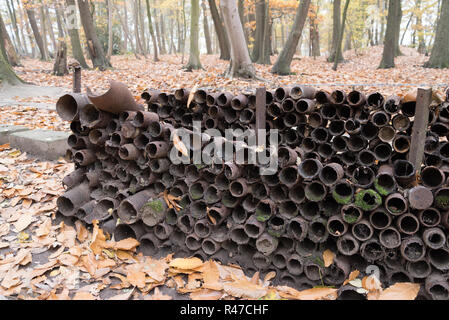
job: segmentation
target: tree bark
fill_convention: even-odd
[[[341,0],[334,0],[333,3],[333,18],[332,39],[332,44],[331,48],[330,55],[328,58],[328,62],[334,62],[335,58],[337,54],[336,49],[338,45],[338,42],[339,32],[341,28]],[[340,51],[339,57],[343,57],[343,56]]]
[[[294,55],[306,21],[311,0],[302,0],[298,6],[294,21],[293,26],[289,34],[285,45],[277,59],[277,60],[271,71],[272,73],[282,75],[287,75],[291,73],[290,66]]]
[[[402,9],[401,0],[395,0],[396,4],[396,14],[395,33],[395,57],[402,55],[399,44],[400,36],[401,25],[402,15]]]
[[[341,56],[340,58],[342,44],[345,28],[347,12],[349,7],[350,0],[346,0],[345,6],[344,8],[341,26],[339,33],[338,41],[336,51],[336,56],[334,60],[334,64],[332,69],[335,71],[337,70],[339,61],[343,58]]]
[[[6,59],[6,54],[3,40],[0,44],[0,81],[3,83],[7,83],[11,85],[18,85],[24,82],[21,80],[16,74],[11,66]],[[0,39],[4,38],[4,34],[3,28],[0,28]],[[1,14],[0,15],[0,19],[2,19]]]
[[[6,56],[5,57],[9,63],[13,66],[18,66],[20,65],[20,61],[19,57],[17,53],[7,32],[5,24],[1,15],[0,16],[0,27],[2,30],[2,37],[0,38],[2,42],[2,46],[5,48],[5,52]]]
[[[142,43],[140,38],[139,25],[139,18],[138,5],[137,0],[134,0],[132,4],[133,4],[133,10],[134,30],[134,34],[136,45],[137,53],[140,54],[145,54]]]
[[[42,5],[39,9],[40,25],[42,33],[43,45],[45,51],[47,56],[50,58],[54,57],[53,56],[50,51],[47,37],[47,26],[46,19],[43,6]]]
[[[416,21],[416,29],[418,33],[418,52],[422,54],[426,53],[426,45],[424,37],[424,30],[422,22],[422,14],[421,10],[422,0],[417,0],[416,3],[417,12]]]
[[[11,1],[7,0],[6,2],[8,10],[11,20],[11,22],[14,32],[17,43],[18,48],[18,52],[22,54],[26,52],[25,47],[21,42],[25,40],[22,40],[19,33],[19,29],[14,4],[12,0]]]
[[[449,42],[447,38],[449,31],[449,0],[442,0],[440,12],[440,16],[438,20],[434,43],[429,60],[425,65],[425,67],[432,68],[449,68]]]
[[[186,69],[189,71],[202,68],[200,60],[199,49],[199,0],[191,0],[191,10],[190,37],[189,60],[187,64]]]
[[[89,67],[85,59],[81,45],[78,29],[76,27],[72,28],[69,24],[67,30],[69,36],[72,49],[72,54],[75,59],[79,62],[81,67],[84,69],[89,69]],[[73,13],[73,17],[76,18],[76,14],[75,16],[76,10],[75,12],[76,8],[75,0],[66,0],[66,6],[69,8],[73,8],[74,12]]]
[[[112,0],[107,0],[108,21],[108,45],[107,58],[110,59],[111,59],[113,48],[112,49],[113,43],[113,36],[112,23],[113,23],[112,19],[113,11]]]
[[[28,46],[25,36],[24,29],[26,29],[28,34],[28,25],[26,21],[24,23],[24,15],[21,8],[20,3],[17,3],[17,12],[19,17],[18,24],[19,30],[21,35],[24,48],[24,53],[27,54],[29,53]],[[12,1],[13,9],[14,7],[14,2]],[[33,38],[29,37],[27,38],[30,40]],[[31,45],[31,40],[30,43]],[[24,26],[25,24],[25,28]]]
[[[397,46],[398,39],[396,38],[397,24],[400,23],[397,19],[398,13],[397,14],[398,8],[398,0],[389,0],[389,4],[387,22],[387,26],[385,36],[384,46],[382,58],[379,68],[385,69],[390,68],[394,68],[395,66],[394,61],[395,53]]]
[[[65,42],[64,41],[60,41],[59,43],[55,61],[53,69],[53,74],[57,76],[63,76],[69,73],[68,71],[67,64],[67,46]]]
[[[145,26],[144,17],[144,12],[142,8],[142,5],[141,0],[138,0],[138,9],[139,17],[138,15],[141,35],[140,36],[142,44],[142,48],[145,54],[149,53],[148,48],[148,44],[146,38]]]
[[[48,60],[48,56],[44,46],[44,42],[40,34],[37,24],[34,9],[28,8],[26,10],[29,21],[30,24],[37,44],[41,55],[41,60],[45,61]]]
[[[149,0],[146,0],[147,12],[148,23],[149,27],[149,31],[152,39],[153,47],[153,61],[155,62],[159,61],[158,54],[157,40],[156,39],[155,34],[152,23],[151,10]]]
[[[242,25],[239,18],[236,2],[232,0],[221,0],[220,3],[221,13],[222,11],[224,25],[230,40],[231,52],[231,57],[230,66],[227,72],[227,76],[231,77],[256,78],[256,74],[255,69],[251,61],[246,43]]]
[[[78,5],[80,13],[82,23],[87,42],[87,46],[90,58],[93,64],[93,67],[103,71],[109,68],[113,68],[110,62],[106,57],[101,44],[98,39],[94,25],[93,18],[91,13],[89,9],[89,0],[78,0]]]
[[[261,64],[270,65],[271,63],[270,59],[271,51],[271,29],[269,5],[269,0],[266,0],[264,7],[265,12],[264,13],[263,33],[263,37],[258,56],[257,63]]]
[[[310,50],[309,55],[315,57],[320,56],[319,30],[318,19],[318,6],[314,3],[311,7],[309,16],[310,40]]]
[[[51,18],[48,7],[44,4],[43,5],[45,20],[47,24],[47,26],[54,50],[55,51],[57,50],[57,46],[56,39],[54,34],[53,27],[52,23]]]
[[[228,34],[226,32],[219,14],[216,4],[215,0],[208,0],[212,18],[217,37],[219,43],[220,53],[220,59],[225,60],[230,60],[230,42],[228,38]]]
[[[263,43],[264,39],[265,17],[265,11],[266,13],[265,7],[266,5],[265,0],[256,0],[255,4],[256,20],[255,39],[252,54],[252,62],[258,62],[260,56],[262,51]]]
[[[203,17],[203,26],[205,38],[207,53],[208,55],[212,54],[212,50],[211,39],[209,30],[209,26],[207,16],[206,5],[205,0],[202,0],[201,7],[202,5]]]

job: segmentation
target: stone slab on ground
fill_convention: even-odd
[[[13,133],[25,131],[29,130],[28,128],[23,126],[7,125],[0,124],[0,144],[4,144],[9,143],[9,135]]]
[[[55,160],[65,155],[68,148],[67,139],[70,134],[71,133],[39,129],[35,130],[31,130],[13,133],[9,135],[9,142],[11,147],[16,148],[24,152],[37,156],[42,159]]]

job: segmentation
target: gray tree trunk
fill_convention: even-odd
[[[425,65],[425,67],[434,68],[449,68],[449,43],[448,39],[449,29],[449,0],[442,0],[442,3],[440,11],[440,17],[438,21],[434,44],[432,49],[431,54],[429,61]]]
[[[397,46],[398,39],[396,38],[397,24],[400,23],[397,19],[398,11],[398,0],[389,0],[389,4],[387,22],[387,26],[385,36],[384,46],[382,58],[379,68],[385,69],[390,68],[394,68],[395,66],[394,62],[395,54]]]
[[[220,51],[220,59],[226,60],[230,60],[230,42],[227,34],[224,27],[217,8],[215,0],[208,0],[212,18],[217,37],[219,43]]]
[[[340,58],[341,51],[343,38],[344,34],[346,21],[347,13],[349,6],[350,0],[346,0],[345,6],[344,8],[341,26],[339,33],[338,41],[336,50],[336,54],[337,54],[334,60],[333,70],[336,71],[338,67],[338,65],[341,59]]]
[[[149,30],[151,37],[153,45],[153,61],[155,62],[159,61],[158,54],[157,39],[156,41],[155,33],[153,27],[152,19],[151,14],[151,10],[149,0],[146,0],[147,12],[147,16],[148,20]]]
[[[2,45],[5,49],[6,56],[5,57],[9,62],[12,66],[19,66],[20,64],[20,60],[18,55],[8,34],[6,28],[5,24],[1,15],[0,16],[0,27],[2,30],[2,37],[0,38],[2,42]]]
[[[109,68],[113,68],[110,62],[106,57],[101,44],[98,39],[94,25],[93,18],[91,13],[89,9],[89,0],[78,0],[78,5],[80,13],[81,20],[86,38],[88,51],[93,64],[93,67],[103,71]]]
[[[26,10],[30,25],[34,35],[35,40],[38,46],[41,56],[41,60],[45,60],[44,61],[48,60],[48,57],[47,52],[44,46],[44,42],[39,31],[36,20],[34,9],[30,8],[27,8]]]
[[[191,12],[190,37],[189,60],[187,64],[186,69],[190,71],[193,70],[202,68],[200,60],[199,47],[199,0],[191,0]]]
[[[112,22],[113,10],[112,0],[107,0],[108,21],[108,45],[107,58],[110,59],[112,55],[113,47],[112,49],[113,43],[113,31],[112,27],[113,21]]]
[[[302,0],[298,6],[294,21],[293,26],[289,34],[285,45],[277,59],[271,71],[272,73],[282,75],[287,75],[291,73],[290,66],[294,55],[306,21],[311,0]]]
[[[334,62],[335,58],[337,54],[336,49],[338,45],[338,42],[339,32],[341,28],[341,0],[334,0],[333,3],[333,18],[332,39],[332,44],[330,54],[328,58],[328,62]],[[343,57],[343,56],[340,51],[339,57]]]
[[[205,38],[207,53],[208,55],[212,54],[212,47],[210,34],[209,30],[209,26],[207,16],[206,5],[205,0],[202,0],[201,7],[202,5],[203,17],[203,26]]]
[[[236,2],[232,0],[220,0],[220,6],[223,18],[224,25],[230,40],[231,52],[231,57],[230,66],[227,72],[227,76],[231,77],[256,78],[256,74],[255,69],[251,61],[246,43],[242,25],[238,13]]]
[[[13,85],[18,85],[22,83],[24,82],[16,75],[16,74],[11,66],[6,59],[6,51],[4,47],[4,43],[3,40],[0,44],[0,81],[3,83],[7,83]],[[0,28],[0,39],[4,39],[3,29],[4,28]],[[1,15],[0,13],[0,17],[1,19]]]

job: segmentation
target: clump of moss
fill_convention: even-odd
[[[363,190],[358,192],[355,197],[355,205],[360,208],[364,211],[370,211],[375,209],[382,204],[382,198],[375,190],[371,189],[366,189],[368,190]]]
[[[150,209],[151,210],[157,213],[161,213],[164,211],[164,207],[162,201],[160,200],[153,200],[148,202],[143,206],[145,207],[149,207]]]
[[[375,188],[380,195],[385,196],[389,195],[391,192],[388,190],[379,185],[377,177],[374,182],[374,184]]]
[[[344,214],[343,216],[343,220],[349,224],[354,224],[358,219],[360,217],[354,214]]]
[[[436,205],[440,208],[445,209],[449,208],[449,197],[447,196],[439,196],[435,198]]]
[[[350,203],[352,200],[352,195],[351,195],[344,197],[340,196],[335,190],[333,190],[332,195],[334,199],[337,203],[345,205]]]

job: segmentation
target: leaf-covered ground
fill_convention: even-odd
[[[285,286],[272,286],[270,281],[274,275],[270,274],[259,280],[259,273],[247,278],[239,266],[223,266],[216,262],[196,259],[173,259],[172,254],[159,260],[136,254],[137,241],[130,239],[114,242],[96,227],[89,231],[80,223],[73,225],[56,217],[56,199],[63,191],[61,180],[74,166],[62,160],[51,162],[35,160],[5,144],[0,148],[0,295],[8,298],[31,299],[169,299],[173,298],[210,299],[337,299],[337,288],[316,288],[300,292]],[[403,48],[404,56],[397,58],[397,68],[390,70],[377,70],[381,49],[377,47],[365,52],[346,52],[345,57],[348,61],[341,65],[338,72],[334,72],[324,58],[302,58],[293,62],[292,69],[296,74],[286,77],[276,77],[269,73],[270,66],[256,65],[258,72],[268,82],[246,81],[221,77],[228,63],[213,56],[201,56],[204,70],[189,72],[182,71],[181,56],[162,56],[160,62],[154,63],[149,59],[136,60],[133,56],[112,57],[114,69],[102,73],[95,70],[83,70],[83,85],[102,92],[108,87],[107,80],[114,79],[126,83],[138,99],[141,92],[148,87],[166,90],[182,87],[208,87],[235,91],[264,85],[270,88],[284,84],[305,83],[351,84],[356,83],[422,83],[433,84],[449,82],[449,70],[424,69],[420,66],[428,59],[411,49]],[[30,106],[33,102],[55,104],[56,98],[44,97],[16,98],[20,106],[2,106],[0,124],[11,124],[62,131],[68,131],[69,124],[60,120],[55,112]],[[354,270],[346,281],[369,299],[415,299],[419,290],[419,285],[407,283],[397,284],[384,290],[375,277],[366,277]],[[59,86],[71,90],[71,75],[61,77],[51,76],[52,63],[35,60],[22,60],[23,66],[15,69],[26,81],[43,86]],[[377,87],[367,86],[362,88],[367,92],[379,91],[385,94],[403,94],[414,87]],[[333,254],[328,250],[323,258],[326,264],[332,264]],[[443,88],[438,88],[438,93],[443,94]]]

